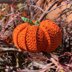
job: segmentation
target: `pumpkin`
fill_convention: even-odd
[[[50,20],[45,20],[40,23],[40,27],[46,30],[48,33],[50,37],[51,46],[49,50],[50,52],[55,50],[61,43],[62,39],[62,34],[61,30],[58,26],[57,24]]]
[[[29,25],[28,23],[24,23],[19,25],[14,29],[13,36],[13,41],[16,47],[19,48],[18,41],[18,35],[21,31],[21,30],[25,29],[25,27]]]
[[[26,43],[28,51],[32,52],[36,52],[37,51],[38,53],[37,42],[36,38],[37,39],[36,37],[38,26],[29,26],[27,30],[26,41]]]
[[[62,34],[61,29],[58,27],[59,26],[50,20],[45,20],[41,22],[40,23],[39,27],[38,25],[31,25],[31,24],[26,22],[26,23],[21,24],[16,27],[13,32],[13,41],[15,46],[23,51],[25,50],[31,52],[41,52],[42,51],[47,52],[51,52],[55,50],[61,43],[62,38]]]

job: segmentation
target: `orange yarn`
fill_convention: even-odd
[[[42,28],[46,30],[45,33],[47,30],[48,35],[49,33],[51,43],[51,47],[49,49],[50,52],[55,50],[61,43],[62,39],[62,34],[61,29],[58,27],[59,26],[50,20],[45,20],[41,22],[40,25]]]
[[[22,30],[28,26],[30,24],[26,23],[24,23],[19,25],[14,29],[13,34],[13,39],[14,45],[18,48],[19,48],[18,43],[18,35],[21,31]]]
[[[19,31],[18,38],[18,44],[21,49],[26,50],[27,50],[26,47],[26,43],[25,45],[26,42],[25,37],[26,39],[27,27],[24,29],[20,32]]]
[[[13,41],[16,47],[22,50],[26,50],[30,52],[41,52],[39,51],[49,52],[53,51],[61,44],[62,38],[62,34],[61,29],[58,27],[59,26],[50,20],[45,20],[41,22],[40,21],[40,26],[31,25],[28,23],[21,24],[17,26],[13,32]]]
[[[38,26],[29,26],[27,30],[26,39],[27,50],[31,52],[38,52],[37,43],[37,39],[36,41],[37,37],[36,39]]]
[[[48,33],[44,27],[40,25],[40,27],[43,31],[44,32],[43,39],[43,47],[42,51],[49,52],[50,52],[50,45],[51,47],[50,37]]]
[[[37,32],[37,36],[36,34],[37,38],[37,46],[39,51],[43,51],[43,41],[44,33],[40,27],[39,25]]]

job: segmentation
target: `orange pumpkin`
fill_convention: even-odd
[[[53,22],[49,20],[45,20],[39,23],[41,24],[39,26],[35,25],[31,25],[28,23],[24,23],[19,25],[14,29],[13,34],[13,39],[14,45],[18,48],[22,50],[25,50],[31,52],[41,52],[39,51],[49,52],[54,51],[61,43],[62,38],[62,34],[61,29],[57,26],[58,25]]]
[[[49,47],[48,49],[50,52],[55,50],[61,43],[62,39],[62,34],[61,30],[56,23],[55,23],[50,20],[45,20],[40,23],[40,27],[46,30],[45,33],[47,31],[50,37],[51,46],[49,50]]]
[[[14,29],[13,36],[13,41],[16,47],[19,48],[20,48],[18,44],[18,36],[20,32],[24,29],[25,29],[25,27],[29,25],[28,23],[24,23],[19,25]]]

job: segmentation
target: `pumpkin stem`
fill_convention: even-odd
[[[40,21],[37,20],[37,22],[36,20],[34,24],[36,25],[40,25]]]
[[[21,19],[25,22],[27,22],[31,24],[32,25],[34,25],[34,23],[29,19],[25,17],[21,17]]]
[[[40,21],[38,21],[38,20],[33,23],[32,20],[29,19],[25,17],[21,17],[21,19],[25,22],[27,22],[31,24],[32,25],[39,25]]]

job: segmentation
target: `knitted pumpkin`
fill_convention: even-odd
[[[49,20],[45,20],[39,23],[41,24],[39,26],[35,25],[31,25],[28,23],[24,23],[19,25],[14,29],[13,34],[13,41],[16,47],[22,50],[25,50],[31,52],[41,52],[39,51],[49,52],[53,51],[61,44],[61,40],[62,36],[61,29],[53,22]]]
[[[37,36],[37,31],[40,31],[38,29],[40,28],[37,26],[28,26],[25,22],[25,25],[23,24],[18,25],[13,32],[13,41],[16,47],[22,49],[22,50],[26,50],[32,52],[39,52],[39,49],[38,49],[41,45],[42,46],[41,42],[40,39],[41,41],[40,37],[42,37],[38,35],[42,34],[40,32]],[[37,42],[38,40],[38,44]],[[22,25],[22,26],[21,27],[21,25]],[[41,47],[41,48],[42,48],[43,47]]]
[[[13,41],[16,47],[19,48],[18,41],[18,36],[20,32],[24,29],[25,29],[25,27],[29,25],[28,23],[24,23],[19,25],[14,29],[13,34]]]
[[[51,46],[50,49],[48,49],[50,52],[55,50],[61,43],[62,39],[62,34],[61,29],[58,27],[59,26],[50,20],[45,20],[41,22],[40,25],[41,28],[46,30],[45,33],[47,31],[50,37]]]

